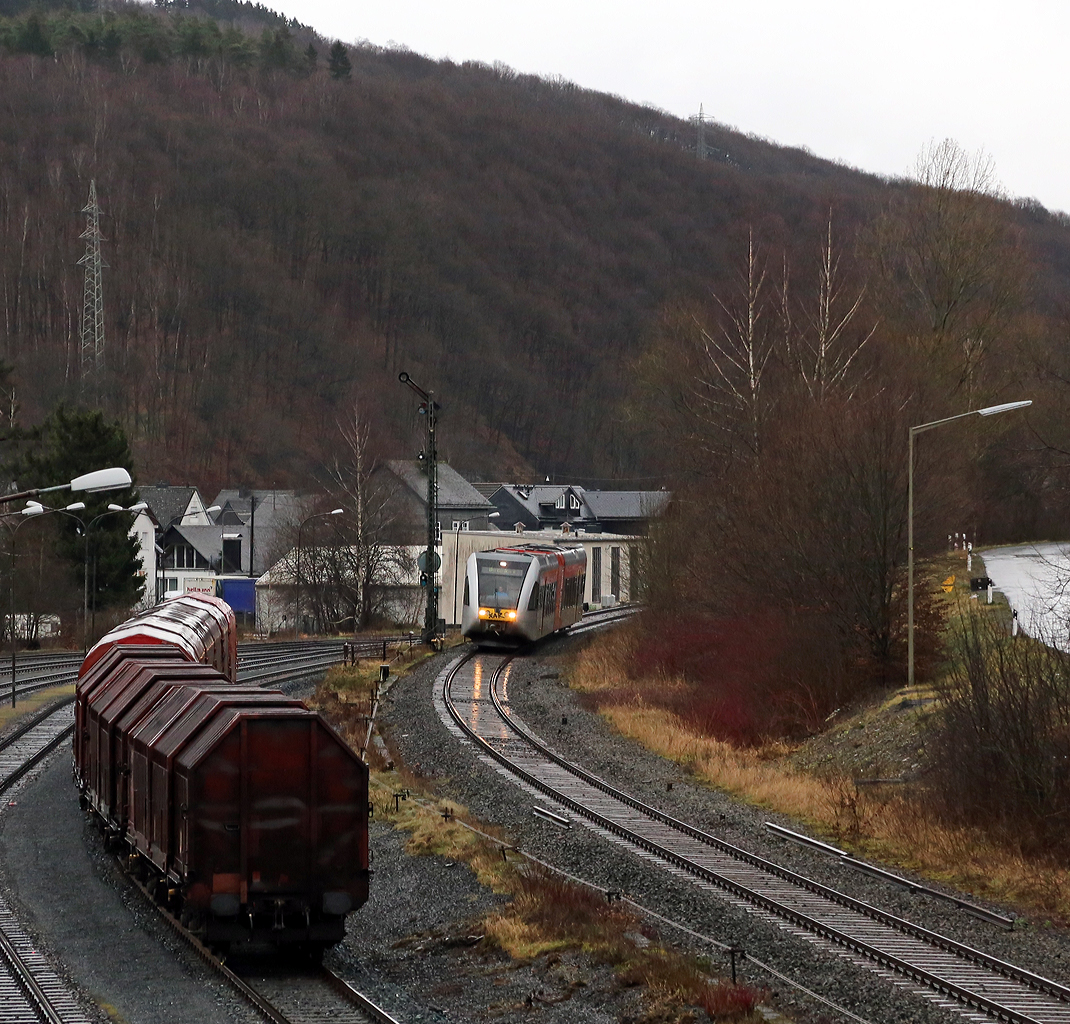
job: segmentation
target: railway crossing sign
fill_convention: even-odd
[[[437,572],[441,566],[441,559],[437,552],[432,552],[431,569],[428,571],[427,556],[428,552],[424,550],[419,555],[416,562],[421,573]]]

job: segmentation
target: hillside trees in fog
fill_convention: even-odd
[[[750,228],[764,271],[762,316],[745,344],[776,346],[753,366],[747,446],[784,427],[780,412],[806,407],[797,393],[849,392],[905,353],[941,369],[926,378],[937,396],[954,386],[997,394],[1008,371],[1006,326],[1022,318],[994,291],[964,320],[957,301],[937,342],[916,284],[928,263],[899,241],[905,223],[953,224],[952,213],[924,220],[909,210],[935,187],[890,183],[708,124],[712,160],[698,162],[689,126],[657,111],[500,67],[434,62],[406,52],[352,47],[350,79],[332,81],[324,58],[310,68],[307,47],[326,58],[328,46],[297,25],[212,24],[169,8],[110,12],[103,20],[65,13],[37,15],[55,56],[42,60],[11,43],[26,18],[0,28],[0,356],[12,364],[24,422],[39,423],[58,402],[79,398],[80,211],[93,178],[103,210],[107,413],[120,418],[139,460],[160,476],[214,484],[308,482],[317,440],[359,400],[389,455],[402,452],[409,414],[395,379],[402,368],[428,382],[443,400],[443,452],[458,468],[487,476],[647,477],[665,472],[671,438],[636,412],[636,365],[676,309],[678,334],[697,326],[729,352],[724,305],[742,313],[740,254]],[[1051,347],[1056,298],[1070,278],[1070,232],[1057,215],[981,195],[976,203],[1001,214],[992,252],[1018,251],[1035,298],[1023,342],[1035,362]],[[1051,475],[1039,455],[1027,480],[1004,460],[981,451],[972,490],[1014,492],[1014,500],[985,508],[1009,532],[1025,521],[1042,530]],[[734,419],[676,421],[693,454],[745,439]],[[666,399],[710,408],[716,388]],[[702,353],[668,345],[662,361],[698,359]]]

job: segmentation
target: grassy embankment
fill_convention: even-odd
[[[25,696],[19,696],[15,708],[10,707],[10,690],[8,689],[5,703],[4,694],[0,693],[0,731],[4,730],[16,719],[30,716],[49,703],[62,697],[72,696],[74,692],[74,684],[34,692]]]
[[[758,1019],[754,1012],[760,993],[719,978],[708,961],[665,948],[637,914],[618,903],[608,903],[604,895],[503,852],[511,843],[501,832],[472,818],[462,805],[437,798],[427,785],[402,767],[390,768],[374,746],[369,753],[372,818],[409,834],[406,850],[412,855],[435,855],[468,865],[482,885],[510,899],[465,929],[480,935],[483,948],[498,948],[520,961],[575,952],[586,954],[596,963],[612,966],[622,988],[642,986],[650,1018],[666,1022],[685,1019],[689,1007],[699,1007],[715,1020],[746,1022]],[[366,733],[366,716],[380,665],[377,661],[331,670],[309,704],[325,715],[355,749],[359,749]],[[418,655],[403,671],[425,657]]]
[[[940,683],[886,692],[864,706],[837,716],[824,734],[799,745],[773,741],[746,749],[712,738],[683,717],[656,706],[667,688],[688,686],[684,679],[632,678],[628,670],[637,640],[635,633],[622,630],[600,636],[580,653],[569,672],[571,686],[587,694],[617,731],[686,768],[698,779],[745,801],[801,820],[808,829],[851,849],[854,853],[907,868],[985,898],[1012,903],[1039,919],[1070,921],[1070,871],[1063,865],[1040,862],[1026,856],[1009,841],[999,842],[979,830],[948,827],[936,817],[921,785],[858,785],[859,777],[872,778],[871,767],[859,773],[860,756],[870,744],[890,743],[899,760],[923,760],[926,719],[932,713]],[[951,555],[925,567],[934,588],[949,576],[956,576],[953,592],[939,595],[948,629],[972,605],[964,559]],[[1007,617],[1006,604],[995,604],[983,612]],[[972,574],[983,572],[975,558]]]

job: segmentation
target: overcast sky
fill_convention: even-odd
[[[818,155],[891,176],[910,173],[920,150],[930,141],[951,137],[969,151],[982,149],[994,159],[998,177],[1011,196],[1035,197],[1050,208],[1070,211],[1070,139],[1068,132],[1070,5],[1064,0],[1019,0],[1014,4],[984,0],[837,0],[724,2],[563,0],[391,0],[363,3],[350,0],[261,0],[332,39],[402,45],[427,56],[504,63],[520,71],[556,75],[685,117],[703,108],[714,120],[783,144],[806,146]]]

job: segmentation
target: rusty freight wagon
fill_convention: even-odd
[[[301,947],[313,955],[343,937],[346,913],[363,905],[368,895],[368,775],[366,766],[320,716],[281,692],[236,684],[211,666],[191,660],[198,643],[143,642],[144,628],[134,627],[89,662],[79,679],[74,743],[75,777],[83,806],[89,809],[112,847],[126,851],[131,866],[160,901],[166,901],[198,936],[219,949],[236,945]],[[203,622],[191,631],[201,636]]]

